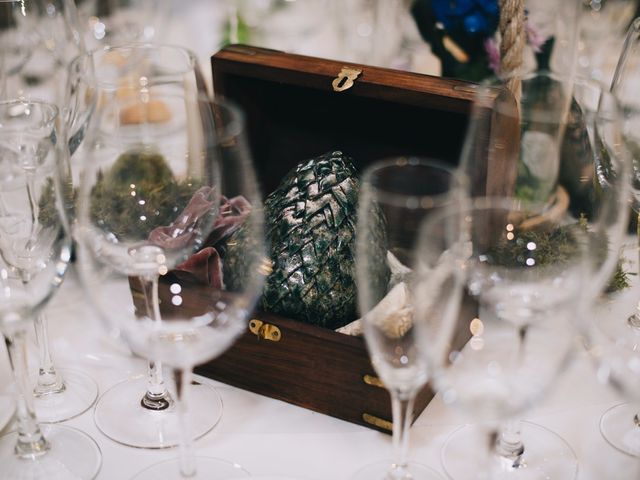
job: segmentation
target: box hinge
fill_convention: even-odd
[[[341,92],[347,90],[352,87],[355,81],[362,72],[362,70],[349,67],[343,67],[337,77],[333,80],[332,84],[333,90],[337,92]]]
[[[249,323],[249,330],[254,334],[260,339],[264,339],[272,341],[277,342],[281,340],[282,336],[280,329],[276,326],[268,323],[263,322],[257,319],[252,319]]]
[[[393,429],[393,425],[392,422],[375,416],[367,413],[363,413],[362,417],[363,421],[378,428],[390,431],[390,433]]]

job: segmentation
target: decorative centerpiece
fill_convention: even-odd
[[[301,163],[284,178],[279,188],[269,195],[264,203],[267,226],[267,237],[270,243],[273,272],[267,279],[261,306],[264,310],[319,326],[335,329],[357,318],[357,296],[354,267],[355,220],[359,186],[356,172],[351,159],[339,151],[334,151]],[[377,238],[381,257],[385,257],[384,244]]]

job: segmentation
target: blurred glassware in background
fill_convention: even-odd
[[[620,50],[623,42],[624,35],[638,9],[639,4],[638,0],[582,0],[582,4],[578,66],[578,72],[581,76],[594,79],[609,84],[616,66],[617,54]]]
[[[85,51],[80,25],[73,0],[35,0],[27,2],[14,0],[0,2],[0,57],[2,57],[4,86],[0,86],[5,98],[37,98],[54,103],[61,109],[61,116],[65,119],[64,115],[66,92],[67,69],[72,59]]]
[[[429,50],[422,41],[409,14],[409,0],[403,0],[248,0],[227,0],[228,16],[225,28],[224,43],[243,43],[295,53],[379,66],[413,69],[413,55],[420,44],[428,54]],[[421,64],[423,60],[418,58],[415,63]]]
[[[134,42],[147,42],[158,41],[168,24],[169,11],[172,2],[165,0],[77,0],[78,9],[83,27],[87,45],[90,50],[107,45],[117,45]]]
[[[322,47],[325,39],[323,33],[331,24],[325,20],[331,0],[227,0],[228,15],[224,43],[246,43],[257,46],[287,51],[291,53],[310,53]]]

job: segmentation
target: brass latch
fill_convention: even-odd
[[[257,319],[252,319],[249,323],[249,327],[250,331],[254,334],[260,339],[264,339],[272,341],[277,342],[281,340],[282,336],[280,329],[276,326],[268,323],[263,322]]]
[[[393,424],[392,422],[373,415],[367,413],[363,413],[362,417],[363,421],[378,428],[392,432],[393,428]]]
[[[385,388],[384,384],[378,377],[371,375],[367,374],[363,376],[363,380],[365,384],[381,388]]]
[[[341,92],[347,90],[352,87],[355,81],[362,72],[362,70],[349,67],[343,67],[339,74],[332,82],[333,90],[337,92]]]

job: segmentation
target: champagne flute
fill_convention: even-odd
[[[53,105],[41,102],[16,100],[0,103],[0,230],[0,285],[0,327],[8,348],[18,393],[17,430],[0,437],[0,462],[5,478],[54,479],[73,478],[94,479],[101,467],[101,454],[98,445],[86,434],[70,427],[54,425],[39,425],[35,414],[26,361],[26,334],[31,320],[39,314],[57,290],[63,279],[71,254],[71,242],[66,215],[70,207],[67,146],[63,132],[56,129],[57,108]]]
[[[101,111],[92,127],[90,160],[86,162],[80,192],[78,234],[80,246],[80,266],[89,297],[107,324],[118,331],[134,353],[144,358],[161,361],[170,366],[175,383],[175,393],[167,400],[174,406],[175,418],[167,418],[166,412],[146,409],[138,403],[136,412],[124,405],[133,416],[124,418],[122,410],[114,410],[109,421],[124,431],[143,429],[160,430],[163,438],[177,435],[180,441],[180,459],[151,466],[135,478],[193,477],[216,479],[246,476],[246,472],[233,463],[211,458],[194,458],[190,442],[212,428],[207,418],[219,397],[204,397],[201,390],[216,391],[205,383],[195,383],[192,379],[192,367],[220,355],[246,327],[246,321],[261,291],[266,270],[261,198],[254,173],[242,135],[240,115],[235,108],[219,101],[211,103],[207,97],[144,92],[137,100],[142,102],[163,101],[172,112],[170,124],[146,122],[132,125],[122,121],[131,106],[131,98],[114,99]],[[120,397],[117,385],[105,396]],[[199,398],[189,395],[193,388],[201,391]],[[186,113],[185,106],[196,107]]]
[[[446,404],[454,404],[473,416],[480,425],[476,430],[464,427],[451,436],[443,452],[444,467],[452,478],[496,479],[507,478],[571,478],[575,473],[575,464],[565,463],[564,452],[540,450],[538,445],[527,442],[533,448],[518,453],[520,459],[507,457],[507,449],[522,440],[516,436],[507,436],[502,424],[515,419],[546,392],[564,369],[575,338],[571,319],[580,300],[586,271],[586,232],[570,218],[544,207],[510,198],[482,197],[458,204],[429,218],[424,222],[417,245],[414,289],[417,344],[433,370],[434,384]],[[473,455],[466,455],[473,450],[459,447],[460,432],[477,448]],[[455,338],[461,332],[471,332],[472,338],[462,346]],[[464,308],[470,299],[476,302],[480,311]],[[525,424],[522,431],[540,431]],[[455,456],[458,465],[452,466],[451,461]],[[523,460],[519,466],[513,465],[516,460]]]
[[[415,395],[428,381],[429,369],[417,350],[412,311],[413,293],[408,279],[413,260],[411,254],[420,222],[449,202],[449,189],[460,188],[451,169],[437,162],[413,157],[401,157],[377,162],[368,168],[363,175],[358,211],[356,267],[359,303],[363,318],[365,338],[374,368],[391,395],[392,404],[394,457],[392,461],[378,463],[364,467],[353,478],[358,480],[393,479],[439,479],[439,475],[428,467],[408,460],[408,438]]]

